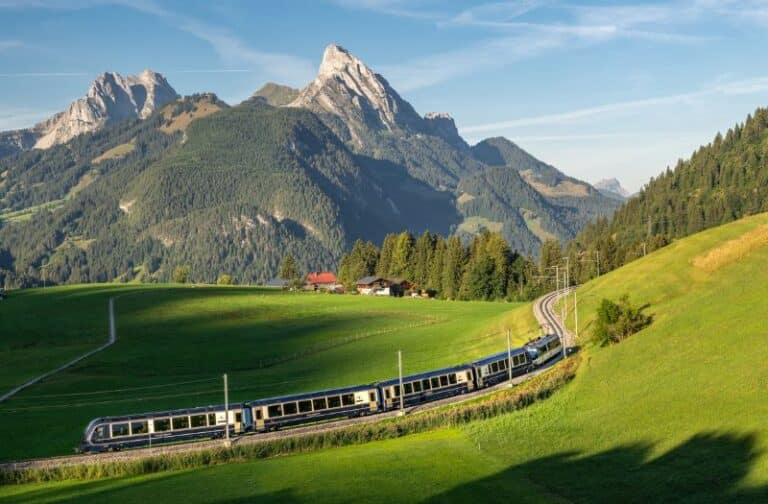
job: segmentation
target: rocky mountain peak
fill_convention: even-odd
[[[32,131],[38,137],[34,147],[42,149],[66,142],[78,135],[97,130],[109,123],[131,118],[147,118],[156,110],[171,101],[177,99],[178,95],[162,75],[151,70],[145,70],[138,75],[124,77],[116,72],[105,72],[97,77],[89,88],[86,96],[71,103],[67,109],[36,125]]]
[[[423,131],[423,120],[415,111],[410,104],[401,98],[398,94],[381,75],[375,73],[358,58],[339,45],[331,44],[325,50],[318,74],[314,81],[302,90],[297,98],[287,106],[304,107],[319,113],[339,116],[349,129],[349,134],[358,145],[364,146],[362,130],[373,130],[417,132]]]
[[[594,187],[604,195],[618,199],[624,200],[630,197],[630,193],[624,188],[616,178],[609,178],[607,179],[603,179],[595,183]]]

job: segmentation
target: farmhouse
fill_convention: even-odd
[[[305,285],[305,290],[336,290],[338,284],[336,276],[333,272],[311,272],[307,274]]]
[[[376,276],[368,276],[362,278],[357,281],[356,286],[358,292],[363,295],[394,296],[402,296],[404,292],[411,288],[412,284],[408,280],[395,278],[396,279],[388,279]]]

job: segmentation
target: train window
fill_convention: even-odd
[[[505,360],[499,361],[499,370],[503,370],[507,369],[507,359],[503,359]]]
[[[413,389],[415,393],[418,393],[422,391],[422,385],[420,381],[416,381],[411,385],[413,385]]]
[[[326,409],[326,399],[324,398],[318,398],[320,399],[315,399],[311,402],[313,402],[313,409],[316,410],[321,410]]]
[[[278,405],[272,405],[268,407],[268,414],[269,418],[279,417],[282,416],[282,408],[280,404],[276,404]]]
[[[311,412],[312,410],[312,402],[313,401],[309,400],[298,401],[298,409],[300,413],[304,413]]]
[[[355,398],[354,394],[344,394],[346,395],[342,395],[342,402],[344,406],[350,406],[355,404]]]
[[[235,415],[235,422],[238,423],[242,422],[242,414],[241,412],[237,412]]]
[[[192,415],[190,418],[190,424],[192,428],[205,427],[206,425],[206,415]]]
[[[439,388],[440,386],[439,379],[438,377],[435,377],[431,378],[431,384],[432,388]]]
[[[173,417],[172,421],[172,425],[174,430],[180,429],[184,429],[189,428],[189,416],[180,416],[178,417]]]
[[[440,377],[440,385],[443,387],[448,386],[448,379],[447,375],[443,375],[441,376]]]
[[[214,413],[209,413],[208,416],[208,425],[211,426],[215,426],[217,423],[216,418],[216,414]]]
[[[287,403],[283,404],[283,414],[286,415],[292,415],[297,413],[298,412],[297,403],[293,402],[289,403]]]
[[[127,436],[129,435],[129,427],[128,423],[124,423],[120,424],[112,424],[112,437],[116,437]]]
[[[328,407],[331,408],[336,408],[341,407],[341,400],[340,396],[331,396],[327,398],[328,400]]]
[[[93,439],[95,440],[99,440],[109,438],[109,426],[107,425],[99,425],[95,430],[93,435]]]
[[[256,420],[262,420],[263,416],[262,415],[262,409],[263,408],[259,407],[254,410],[255,412],[255,416]]]
[[[431,386],[430,385],[430,381],[429,379],[425,379],[423,380],[422,381],[422,386],[424,391],[430,390]]]
[[[395,385],[394,388],[394,397],[399,397],[400,395],[400,387],[399,385]]]
[[[457,382],[457,378],[455,373],[451,373],[453,374],[448,375],[450,385],[451,384],[456,384]]]
[[[404,386],[405,393],[406,395],[414,393],[413,392],[413,385],[410,383],[405,383]]]
[[[390,388],[386,388],[385,391],[385,398],[388,399],[391,397],[390,390]]]
[[[497,362],[495,362],[491,364],[491,372],[494,373],[498,372],[499,370],[499,366]]]
[[[155,419],[153,423],[154,423],[154,432],[164,432],[170,430],[170,419],[166,418],[160,419]]]
[[[131,422],[131,435],[146,434],[148,431],[148,422],[146,421]]]
[[[376,396],[375,392],[370,392],[369,394],[370,402],[375,402],[376,400]]]

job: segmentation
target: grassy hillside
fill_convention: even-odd
[[[513,305],[502,303],[457,303],[436,301],[285,293],[279,291],[251,288],[147,286],[124,287],[99,285],[16,291],[0,305],[0,333],[4,335],[0,349],[0,390],[6,390],[106,341],[108,299],[115,296],[118,340],[115,345],[75,367],[19,394],[0,406],[1,459],[72,453],[87,421],[98,416],[222,403],[221,373],[229,372],[230,398],[234,401],[369,382],[397,375],[396,350],[403,349],[405,373],[416,372],[453,364],[501,349],[505,344],[503,329]],[[522,339],[521,323],[511,323],[515,334]]]
[[[489,501],[540,502],[552,501],[609,502],[685,501],[690,502],[765,502],[768,498],[768,373],[765,314],[768,310],[768,242],[768,214],[761,214],[687,238],[585,285],[579,291],[583,338],[587,336],[596,304],[604,297],[615,298],[628,291],[634,303],[650,303],[655,323],[617,346],[602,348],[586,345],[584,361],[575,382],[549,400],[522,411],[460,428],[368,445],[194,471],[96,482],[24,486],[0,490],[6,500],[62,499],[140,501],[148,495],[164,495],[168,501],[203,502],[257,498],[262,501],[412,501],[459,502],[482,496]]]

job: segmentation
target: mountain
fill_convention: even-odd
[[[44,263],[47,280],[56,283],[139,279],[143,281],[169,280],[175,266],[188,265],[195,281],[214,281],[220,273],[231,273],[240,283],[272,279],[284,254],[293,254],[303,270],[332,269],[357,238],[379,242],[386,233],[427,231],[469,237],[485,230],[500,231],[517,251],[534,256],[546,238],[573,238],[587,220],[610,212],[616,202],[534,158],[507,140],[497,139],[471,147],[460,137],[454,121],[446,112],[420,115],[384,79],[343,48],[332,44],[326,49],[316,78],[301,90],[268,83],[245,102],[231,107],[209,92],[166,102],[174,91],[155,73],[125,79],[106,73],[70,110],[102,110],[92,129],[44,149],[30,147],[37,129],[5,134],[9,144],[26,146],[0,161],[0,274],[9,285],[32,285],[40,280]],[[64,112],[50,120],[50,138],[64,139],[68,115]],[[495,148],[499,159],[488,157]]]
[[[619,181],[615,178],[611,178],[609,179],[603,179],[595,183],[593,186],[606,196],[623,202],[630,197],[630,193],[622,187]]]
[[[724,135],[718,133],[711,142],[695,151],[688,160],[678,162],[674,169],[670,169],[651,179],[639,193],[624,203],[610,219],[602,219],[586,227],[569,246],[573,249],[590,253],[600,250],[602,272],[617,267],[679,239],[709,228],[733,221],[745,216],[768,211],[768,151],[764,148],[768,141],[768,108],[759,108],[742,123],[733,127]]]
[[[291,87],[269,82],[263,86],[252,95],[256,98],[260,97],[264,99],[267,104],[274,106],[279,106],[286,105],[296,99],[299,93],[299,90]]]
[[[506,167],[519,173],[528,185],[540,194],[557,215],[553,218],[568,231],[557,231],[554,225],[546,227],[557,237],[573,236],[585,225],[602,216],[610,215],[619,205],[615,200],[607,197],[587,183],[566,175],[554,167],[539,160],[506,138],[494,137],[482,141],[471,147],[472,155],[478,160],[491,167]]]
[[[165,104],[176,99],[178,95],[161,74],[149,70],[145,70],[137,76],[124,77],[117,73],[105,72],[92,83],[85,97],[79,99],[70,104],[67,109],[53,116],[29,129],[0,133],[0,157],[33,148],[44,149],[67,142],[78,135],[99,130],[109,124],[132,118],[146,119],[156,110]]]

